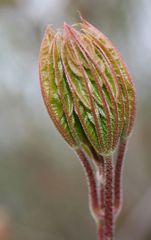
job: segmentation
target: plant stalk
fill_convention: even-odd
[[[97,178],[98,188],[98,195],[99,209],[100,209],[102,214],[99,217],[98,225],[97,227],[98,231],[97,232],[98,236],[98,240],[104,240],[104,185],[105,181],[104,176],[104,158],[102,156],[98,156],[98,158],[97,159],[99,164],[98,165],[97,176],[96,180]]]
[[[127,140],[123,138],[119,144],[118,153],[117,151],[117,156],[115,164],[115,169],[114,186],[114,214],[116,219],[118,216],[122,207],[122,191],[121,193],[122,187],[122,181],[123,169],[124,157],[126,148]]]
[[[97,234],[98,240],[104,240],[104,228],[103,224],[104,226],[103,221],[99,221],[98,223],[97,230]]]
[[[113,217],[113,166],[112,157],[110,156],[106,156],[108,157],[104,157],[104,171],[105,177],[104,194],[104,240],[112,240],[113,238],[113,224],[114,226]]]
[[[88,181],[89,195],[90,200],[89,203],[90,210],[92,215],[96,222],[97,222],[99,211],[98,199],[97,190],[96,182],[93,171],[92,167],[87,158],[84,152],[80,149],[79,149],[76,151],[82,165]]]

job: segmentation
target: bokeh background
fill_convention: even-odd
[[[126,61],[133,76],[137,92],[137,119],[133,135],[130,141],[125,163],[123,188],[124,198],[124,205],[116,229],[116,240],[151,240],[151,234],[151,0],[44,0],[0,0],[0,240],[71,240],[85,239],[89,240],[96,239],[95,226],[88,210],[87,188],[82,167],[74,154],[64,142],[53,126],[44,107],[39,87],[38,72],[38,57],[40,45],[46,25],[50,22],[56,28],[60,28],[65,20],[71,24],[79,21],[77,10],[80,10],[83,16],[111,38],[120,50]]]

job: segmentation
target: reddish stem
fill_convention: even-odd
[[[97,234],[98,240],[104,240],[104,231],[103,222],[100,221],[98,224],[97,229]]]
[[[127,141],[126,139],[122,139],[119,145],[117,156],[115,164],[115,169],[114,186],[114,213],[116,217],[117,217],[120,212],[122,205],[122,198],[121,193],[122,177],[123,167],[123,163],[126,147]]]
[[[113,168],[112,157],[110,156],[106,156],[108,157],[104,157],[104,171],[105,177],[104,194],[104,206],[105,210],[104,214],[104,240],[112,240],[113,238]]]
[[[98,163],[99,161],[98,170],[98,174],[97,178],[98,184],[98,196],[99,200],[98,200],[99,202],[100,216],[98,224],[98,240],[104,240],[104,159],[101,155],[97,157]]]
[[[98,192],[99,190],[99,195],[100,199],[98,200],[100,200],[99,205],[102,210],[104,210],[104,176],[105,178],[104,173],[104,160],[103,156],[99,156],[98,159],[100,163],[98,167],[99,173],[100,178],[101,178],[99,182],[99,187]]]
[[[101,178],[103,177],[103,179],[98,178],[100,182],[99,183],[98,188],[97,190],[96,181],[91,164],[89,162],[84,152],[80,149],[78,149],[77,152],[78,155],[85,171],[87,178],[89,187],[90,199],[90,207],[92,211],[92,214],[95,219],[97,223],[97,230],[98,240],[112,240],[113,238],[113,167],[112,158],[111,156],[103,157],[99,156],[98,159],[100,164],[98,165],[99,169],[99,173]],[[100,199],[99,197],[100,194]]]
[[[77,156],[78,155],[84,169],[85,173],[87,177],[89,189],[90,201],[90,209],[92,214],[96,221],[97,221],[99,212],[98,199],[97,192],[96,181],[94,175],[93,170],[86,156],[82,150],[80,149],[79,149],[75,152],[77,152]]]

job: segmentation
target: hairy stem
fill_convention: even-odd
[[[98,240],[104,240],[104,231],[103,222],[101,221],[98,222],[97,230],[97,234]]]
[[[119,214],[122,206],[122,196],[121,192],[122,186],[122,178],[123,166],[123,162],[126,148],[127,140],[123,139],[122,139],[119,145],[117,156],[115,164],[115,169],[114,186],[114,214],[116,218]]]
[[[109,157],[104,157],[104,171],[105,177],[104,194],[104,206],[105,210],[104,215],[104,240],[112,240],[113,238],[113,166],[112,157],[108,156]]]
[[[103,156],[99,155],[97,159],[99,163],[98,166],[97,180],[98,182],[98,190],[99,202],[99,206],[101,210],[104,210],[104,160]]]
[[[100,213],[98,224],[98,240],[104,240],[104,159],[101,155],[97,157],[98,166],[97,172],[97,176],[98,192],[98,198]]]
[[[85,173],[87,177],[89,190],[90,201],[89,205],[90,203],[90,208],[92,215],[97,222],[98,216],[99,207],[98,202],[97,190],[96,181],[94,175],[93,170],[86,156],[82,150],[80,149],[76,151],[78,155],[84,169]]]

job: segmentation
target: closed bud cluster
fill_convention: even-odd
[[[100,155],[105,156],[112,155],[121,138],[127,138],[132,130],[135,116],[135,93],[131,77],[123,60],[120,54],[109,39],[97,29],[82,18],[79,24],[80,29],[79,31],[65,23],[63,31],[55,33],[52,27],[48,26],[43,39],[40,51],[40,80],[43,97],[49,114],[56,127],[69,145],[75,149],[82,149],[89,154],[95,152]]]

